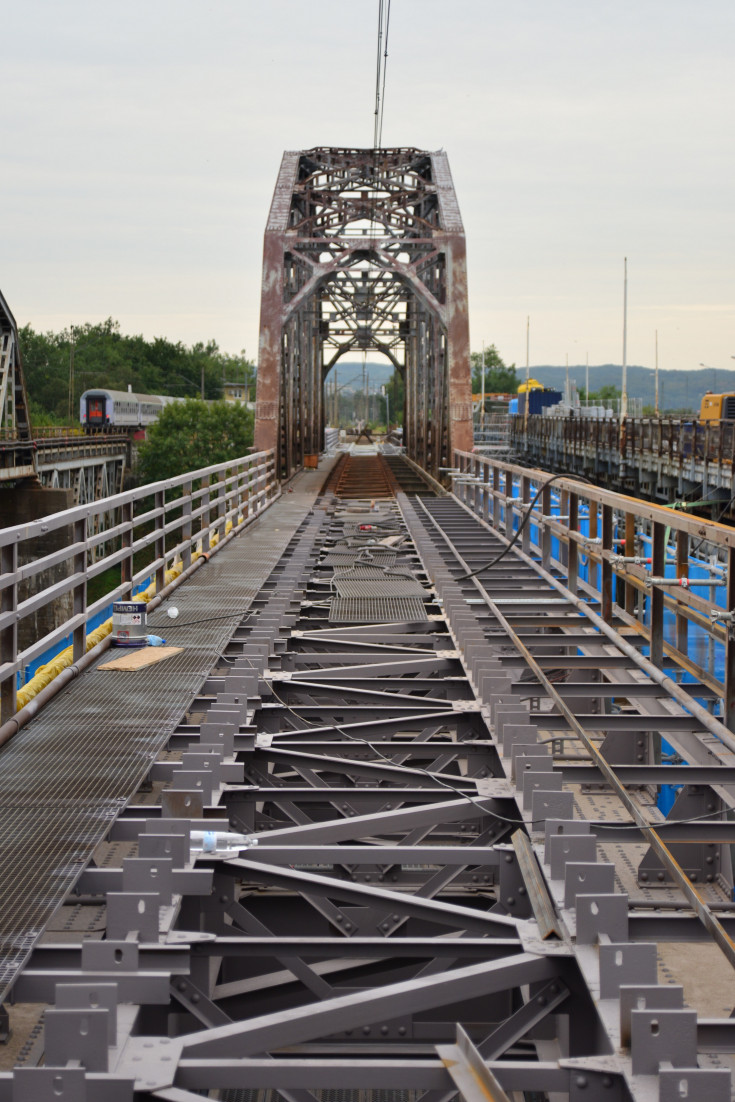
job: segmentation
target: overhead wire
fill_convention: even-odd
[[[388,52],[388,40],[391,0],[378,0],[378,21],[375,100],[374,115],[373,148],[377,150],[381,146],[382,138],[386,76]]]

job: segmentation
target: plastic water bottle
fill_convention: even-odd
[[[231,832],[220,832],[192,830],[190,834],[191,847],[194,852],[200,852],[206,854],[214,854],[235,851],[250,848],[258,844],[258,839],[253,836]]]

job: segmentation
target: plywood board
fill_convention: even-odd
[[[99,666],[98,670],[112,670],[133,671],[144,668],[162,661],[182,651],[182,647],[161,646],[157,647],[147,646],[143,648],[132,650],[118,658]]]

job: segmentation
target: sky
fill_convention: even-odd
[[[447,150],[467,235],[472,348],[495,344],[504,360],[525,367],[528,318],[530,364],[621,363],[623,339],[623,266],[628,257],[628,363],[654,366],[656,331],[661,368],[735,367],[735,5],[730,0],[391,0],[383,144]],[[378,0],[93,0],[26,0],[4,7],[0,111],[2,134],[0,287],[19,324],[45,330],[116,318],[124,331],[191,343],[213,339],[227,352],[257,353],[263,232],[282,152],[319,145],[372,146]]]

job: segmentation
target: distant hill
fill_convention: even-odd
[[[708,390],[735,393],[735,370],[706,368],[689,371],[671,370],[659,370],[660,409],[688,409],[699,410],[702,395]],[[628,396],[642,399],[644,405],[654,405],[655,375],[654,369],[629,364],[627,371]],[[362,391],[363,369],[362,361],[352,362],[339,361],[328,377],[328,386],[334,386],[334,371],[337,371],[337,381],[344,394]],[[594,392],[606,385],[621,387],[622,366],[615,364],[589,366],[590,390]],[[567,367],[543,365],[530,367],[531,376],[546,385],[563,391]],[[388,382],[393,372],[392,366],[383,362],[369,362],[365,363],[365,373],[372,393]],[[569,376],[580,389],[585,387],[586,365],[569,365]],[[517,376],[520,383],[525,379],[525,368],[517,368]]]
[[[717,371],[708,368],[689,371],[659,370],[659,404],[661,409],[687,409],[698,410],[702,397],[707,390],[722,392],[735,392],[735,370],[718,369]],[[627,366],[627,384],[629,397],[640,397],[645,405],[654,405],[655,369],[636,366]],[[621,387],[622,369],[620,365],[605,364],[589,367],[590,390],[594,392],[606,385]],[[563,367],[545,365],[530,367],[530,375],[545,385],[563,390],[567,369]],[[569,365],[569,378],[576,383],[578,390],[585,387],[586,365]],[[525,369],[521,368],[517,372],[521,382],[525,376]]]

